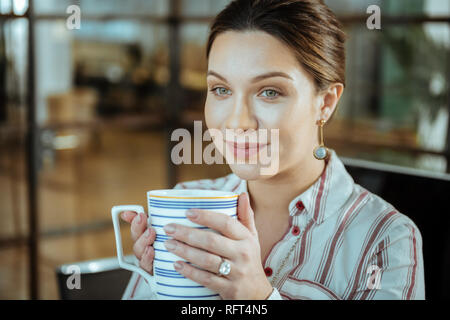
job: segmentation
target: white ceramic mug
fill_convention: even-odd
[[[166,190],[155,190],[147,192],[148,210],[148,227],[153,227],[156,231],[156,239],[153,245],[155,252],[153,268],[154,277],[141,268],[124,260],[119,220],[120,212],[127,211],[144,212],[143,207],[138,205],[128,205],[114,206],[111,211],[115,234],[118,260],[120,267],[137,273],[147,280],[158,299],[221,299],[218,294],[183,276],[174,269],[173,263],[178,260],[187,261],[166,250],[164,242],[171,238],[166,235],[163,228],[166,224],[175,223],[192,227],[209,230],[209,228],[196,224],[187,219],[186,210],[194,208],[203,209],[222,213],[232,217],[236,217],[238,195],[232,192],[209,190],[183,189],[170,189]]]

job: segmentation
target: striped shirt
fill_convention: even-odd
[[[322,174],[312,186],[291,201],[288,208],[279,208],[289,211],[289,228],[283,236],[272,248],[263,264],[267,277],[273,283],[274,289],[269,299],[345,299],[354,300],[377,299],[425,299],[423,255],[422,254],[422,238],[419,230],[412,220],[398,211],[393,206],[354,182],[335,152],[331,149],[331,155]],[[180,183],[175,188],[224,190],[238,193],[247,192],[247,183],[233,173],[221,178],[209,179]],[[153,295],[146,283],[139,275],[134,273],[122,298],[127,299],[152,299]],[[284,267],[280,269],[285,259]]]

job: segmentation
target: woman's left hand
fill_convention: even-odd
[[[209,231],[173,224],[167,224],[164,229],[167,235],[173,238],[164,243],[168,250],[178,256],[203,269],[202,270],[182,261],[175,262],[174,267],[180,274],[220,294],[223,299],[236,299],[240,300],[253,299],[262,300],[268,298],[272,291],[272,287],[266,276],[261,263],[260,246],[254,220],[254,213],[250,206],[249,199],[247,193],[242,193],[238,200],[238,220],[224,214],[203,210],[195,209],[189,210],[193,215],[186,214],[192,222],[220,232],[220,235]],[[231,272],[225,276],[221,276],[217,273],[222,262],[222,257],[231,263]]]

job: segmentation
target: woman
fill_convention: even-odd
[[[279,129],[279,170],[271,175],[261,175],[261,164],[230,164],[233,173],[223,178],[182,183],[175,188],[214,189],[239,192],[238,221],[217,213],[193,210],[190,220],[221,232],[217,234],[172,224],[164,229],[173,239],[165,243],[167,249],[202,269],[179,261],[173,265],[179,273],[219,293],[225,299],[424,299],[424,284],[421,234],[413,222],[388,203],[355,183],[334,151],[323,148],[318,136],[321,128],[333,115],[345,85],[345,37],[335,16],[321,0],[236,0],[228,5],[217,17],[213,23],[207,47],[208,61],[208,92],[205,108],[205,117],[208,129],[232,130],[234,142],[226,144],[236,156],[248,160],[251,154],[268,149],[267,145],[251,146],[237,142],[260,129]],[[152,272],[154,229],[147,230],[145,213],[124,212],[121,218],[130,222],[135,254],[142,269]],[[152,298],[149,286],[137,276],[133,276],[123,298]],[[219,273],[223,257],[232,269],[227,276]]]

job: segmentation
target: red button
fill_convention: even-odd
[[[264,269],[266,276],[269,277],[271,276],[273,272],[271,268],[269,267],[268,267]]]
[[[301,211],[305,208],[304,205],[302,201],[298,201],[296,204],[296,206],[299,211]]]
[[[300,233],[300,228],[298,226],[294,226],[292,229],[292,233],[294,236],[298,236]]]

